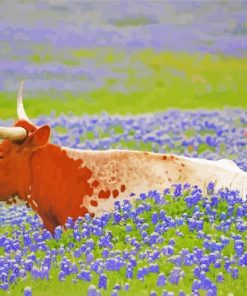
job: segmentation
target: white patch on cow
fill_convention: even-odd
[[[242,172],[242,171],[237,165],[237,164],[230,160],[226,159],[221,159],[217,161],[217,164],[221,166],[226,169],[235,170],[237,171],[235,172]]]
[[[29,195],[28,193],[27,198],[30,199],[31,197],[30,193]]]
[[[129,193],[133,192],[137,195],[141,192],[152,190],[156,190],[160,191],[174,183],[189,183],[193,185],[198,185],[201,189],[205,190],[206,185],[211,181],[216,182],[216,188],[229,187],[232,189],[237,189],[241,192],[244,199],[247,192],[247,173],[238,168],[236,164],[228,160],[224,160],[215,161],[197,158],[190,158],[182,156],[168,155],[162,160],[164,154],[126,150],[117,150],[97,151],[70,149],[62,146],[62,150],[65,151],[68,157],[74,160],[83,159],[82,166],[88,167],[93,173],[89,182],[96,180],[101,184],[94,191],[94,197],[96,197],[98,203],[98,207],[91,207],[89,201],[86,197],[83,202],[85,206],[94,212],[103,210],[107,210],[113,206],[115,200],[119,200],[123,197],[128,198]],[[126,191],[115,199],[98,199],[97,194],[100,189],[108,189],[111,191],[119,188],[122,184],[126,185]],[[111,180],[112,176],[116,180]]]

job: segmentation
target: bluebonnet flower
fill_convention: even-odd
[[[152,214],[152,218],[151,219],[153,224],[157,224],[159,220],[159,216],[157,212],[155,212]]]
[[[104,274],[100,274],[99,277],[98,288],[101,289],[99,288],[107,289],[107,278],[106,274],[102,273]]]
[[[100,273],[104,270],[104,267],[103,260],[99,258],[91,262],[90,266],[91,270],[92,271],[93,271],[99,274]]]
[[[127,279],[132,279],[133,277],[133,268],[131,267],[127,267],[126,270],[126,276],[125,274],[126,278]]]
[[[81,257],[82,251],[80,249],[76,249],[75,251],[74,249],[74,257],[79,258]]]
[[[196,192],[195,190],[191,192],[191,195],[185,197],[185,199],[184,199],[186,203],[188,208],[191,208],[197,204],[201,198],[201,192]]]
[[[111,296],[118,296],[118,290],[114,289],[113,290],[111,294]]]
[[[54,231],[54,238],[58,240],[61,238],[62,232],[62,227],[61,226],[57,226]]]
[[[149,265],[149,272],[156,273],[160,272],[159,271],[159,265],[157,263],[153,264],[155,263]]]
[[[146,270],[143,268],[139,268],[137,271],[137,279],[142,280],[143,280],[145,275],[146,275]]]
[[[182,196],[182,184],[174,184],[174,192],[173,193],[175,197],[179,197]]]
[[[86,255],[86,260],[87,264],[88,264],[94,260],[94,254],[91,252]]]
[[[119,213],[115,212],[113,214],[114,221],[117,225],[122,219],[122,217]]]
[[[142,193],[140,195],[140,199],[142,200],[146,200],[148,196],[146,195],[148,194]]]
[[[127,224],[125,228],[126,232],[131,232],[132,230],[132,226],[129,224]]]
[[[179,281],[181,273],[181,269],[177,267],[174,267],[169,276],[169,282],[173,284],[177,285]]]
[[[160,287],[164,286],[166,283],[166,279],[164,274],[162,273],[160,273],[157,280],[157,286]]]
[[[164,195],[166,195],[170,194],[170,189],[169,188],[165,188],[163,192]]]
[[[123,289],[123,290],[128,291],[130,286],[129,283],[125,283]]]
[[[219,282],[223,282],[224,280],[224,278],[222,272],[220,272],[217,276],[217,277],[216,281]]]
[[[58,275],[58,277],[60,281],[64,281],[65,280],[65,276],[66,276],[65,272],[61,271],[60,271]]]
[[[108,258],[105,263],[105,268],[108,270],[114,270],[119,271],[120,269],[124,264],[125,263],[121,262],[123,261],[116,258]]]
[[[174,250],[173,246],[169,245],[166,247],[162,248],[162,251],[165,256],[170,256],[174,254]]]
[[[106,248],[105,247],[102,251],[102,256],[106,258],[107,258],[109,254],[109,250]]]
[[[86,248],[90,249],[88,250],[93,250],[95,246],[95,244],[93,240],[92,239],[88,239],[85,243]]]
[[[214,191],[215,187],[215,183],[213,182],[209,182],[207,186],[207,193],[211,195]]]
[[[114,206],[115,210],[120,212],[121,210],[121,205],[119,201],[115,201],[114,204]]]
[[[233,279],[237,279],[239,276],[239,271],[237,267],[234,267],[231,271],[232,277]]]
[[[102,247],[100,248],[105,247],[112,248],[113,246],[111,242],[111,236],[107,235],[106,235],[102,237],[100,237],[99,242],[99,247]]]
[[[94,285],[90,285],[88,288],[87,296],[98,296],[98,293],[95,286]]]
[[[118,283],[116,283],[114,287],[115,290],[121,290],[121,285]]]
[[[8,290],[9,288],[9,284],[7,282],[3,282],[5,283],[0,284],[0,289],[4,290]]]
[[[32,296],[32,291],[31,287],[25,287],[24,290],[24,294],[22,295],[27,296]]]
[[[240,257],[239,262],[239,266],[247,266],[247,252],[246,252]]]

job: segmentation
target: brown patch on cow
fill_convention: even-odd
[[[39,214],[44,221],[45,227],[52,232],[57,225],[63,225],[66,223],[67,217],[71,217],[75,220],[80,216],[84,217],[88,210],[86,207],[83,200],[93,195],[94,188],[91,184],[90,180],[92,176],[92,170],[85,166],[82,166],[82,159],[75,160],[69,157],[66,152],[59,147],[48,143],[46,146],[37,150],[32,157],[31,165],[32,177],[31,183],[32,185],[31,195],[35,197],[38,205],[38,209],[33,202],[30,203],[31,207]],[[45,213],[50,210],[52,215],[45,216]],[[37,171],[37,166],[40,169]],[[97,181],[93,184],[96,185]]]
[[[169,182],[171,182],[173,180],[170,178],[168,178]]]
[[[167,156],[165,155],[163,155],[162,158],[162,160],[167,160]]]
[[[171,160],[174,160],[175,158],[172,154],[170,157]]]
[[[183,163],[180,164],[182,165],[180,166],[185,167],[185,164]]]
[[[109,189],[104,190],[102,189],[101,189],[98,194],[98,197],[101,199],[108,199],[109,198],[111,193]]]
[[[123,184],[122,183],[120,190],[122,192],[124,192],[126,190],[126,186]]]
[[[98,206],[98,202],[95,200],[91,200],[90,203],[93,207],[97,207]]]
[[[100,183],[96,180],[95,180],[92,182],[92,186],[95,188],[97,188],[99,184]]]
[[[168,171],[164,172],[167,174],[168,174]]]
[[[119,195],[119,191],[116,189],[112,191],[113,198],[115,198]]]
[[[6,202],[7,205],[12,205],[12,201],[8,200]]]
[[[116,179],[113,175],[111,178],[111,181],[115,181]]]
[[[144,152],[144,155],[149,155],[149,153],[148,152]]]
[[[177,170],[181,173],[183,171],[180,169]]]

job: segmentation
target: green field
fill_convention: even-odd
[[[128,54],[123,51],[106,48],[100,49],[91,50],[72,50],[66,54],[54,56],[50,54],[42,54],[42,50],[36,50],[37,54],[30,56],[28,61],[37,65],[54,62],[71,67],[79,64],[83,68],[84,61],[91,59],[101,67],[110,68],[117,75],[113,77],[105,77],[105,82],[103,86],[92,91],[74,92],[55,89],[45,89],[37,91],[26,90],[24,95],[26,112],[31,118],[42,114],[49,115],[51,111],[55,111],[57,115],[71,111],[75,114],[80,115],[87,113],[91,114],[103,112],[126,114],[160,111],[170,108],[195,109],[193,108],[221,109],[225,107],[236,107],[247,108],[247,57],[239,57],[197,53],[193,54],[183,53],[159,52],[149,49],[142,50]],[[16,117],[16,92],[0,92],[0,118]],[[83,77],[79,78],[83,81]]]

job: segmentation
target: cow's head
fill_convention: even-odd
[[[2,141],[0,144],[0,201],[6,201],[15,195],[19,195],[21,197],[26,194],[27,188],[29,186],[30,176],[29,166],[30,158],[35,150],[40,149],[48,144],[50,133],[50,129],[47,125],[40,127],[35,126],[28,118],[23,107],[22,97],[23,87],[23,81],[20,86],[17,98],[17,107],[18,121],[16,122],[14,127],[0,127],[0,138]]]

